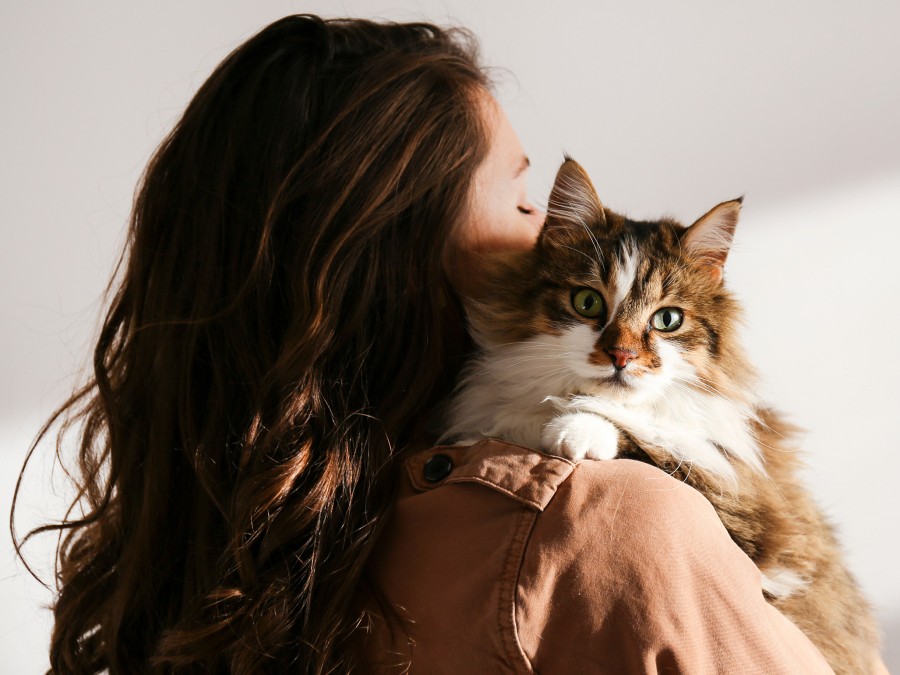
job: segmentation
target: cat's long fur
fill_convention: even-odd
[[[869,673],[878,647],[877,631],[868,606],[847,569],[833,531],[798,478],[799,461],[794,428],[756,399],[754,375],[739,344],[739,307],[722,283],[722,271],[740,211],[740,199],[718,205],[688,229],[672,220],[636,222],[603,208],[586,173],[571,159],[561,166],[551,195],[546,224],[534,249],[497,258],[493,277],[482,297],[467,302],[467,315],[479,352],[471,361],[450,404],[444,438],[465,441],[494,436],[574,459],[630,457],[653,463],[702,492],[710,500],[734,540],[759,565],[768,599],[810,636],[837,673]],[[604,314],[591,319],[574,311],[574,292],[587,288],[603,296]],[[664,306],[683,309],[684,323],[674,332],[655,330],[647,320]]]

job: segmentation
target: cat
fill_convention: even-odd
[[[755,374],[740,347],[740,306],[724,285],[723,272],[743,200],[721,202],[688,228],[670,219],[636,222],[603,207],[586,172],[568,156],[559,170],[551,193],[545,223],[532,250],[499,254],[482,296],[465,301],[467,321],[477,348],[449,402],[442,439],[459,442],[498,438],[575,460],[629,458],[650,462],[697,489],[710,501],[733,539],[761,569],[766,598],[799,626],[818,647],[837,674],[870,672],[879,645],[878,631],[866,601],[845,566],[833,531],[797,477],[800,466],[793,427],[755,396]]]

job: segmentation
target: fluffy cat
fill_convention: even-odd
[[[739,344],[739,306],[723,284],[723,268],[739,217],[741,199],[720,203],[688,228],[672,220],[634,222],[603,207],[585,171],[569,158],[561,165],[550,198],[546,222],[533,250],[502,255],[494,264],[495,271],[481,298],[467,302],[467,319],[479,350],[468,365],[449,406],[443,438],[466,442],[485,437],[499,438],[573,459],[628,457],[650,462],[696,488],[710,500],[732,537],[762,570],[766,597],[807,633],[838,674],[870,672],[878,644],[877,630],[867,604],[844,564],[833,531],[797,477],[800,463],[792,437],[795,430],[756,398],[753,372]]]

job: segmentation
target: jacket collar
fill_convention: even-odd
[[[573,471],[575,464],[569,460],[545,454],[520,446],[494,439],[487,439],[468,446],[437,446],[413,455],[405,461],[408,478],[415,491],[422,492],[453,483],[478,483],[494,489],[537,511],[542,511],[553,497],[558,487]]]

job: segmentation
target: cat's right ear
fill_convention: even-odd
[[[721,282],[723,275],[723,269],[733,238],[740,214],[743,197],[719,204],[699,219],[684,232],[682,243],[684,250],[709,272],[710,276],[717,282]]]
[[[541,240],[552,238],[554,234],[595,229],[606,225],[606,218],[603,206],[587,173],[576,161],[567,156],[558,171],[549,199],[545,222],[541,234]]]

